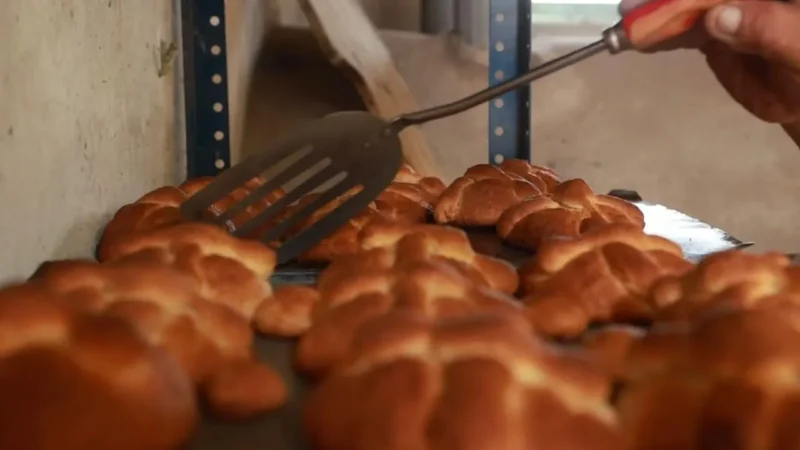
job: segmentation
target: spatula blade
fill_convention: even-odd
[[[186,201],[181,208],[183,215],[189,220],[206,220],[222,225],[230,224],[229,220],[243,211],[249,205],[279,188],[283,188],[291,202],[314,191],[320,193],[320,204],[312,208],[303,208],[286,217],[280,215],[290,202],[278,201],[244,224],[240,224],[239,229],[256,230],[271,217],[282,217],[282,221],[299,222],[344,192],[360,186],[359,193],[345,201],[322,219],[289,239],[277,249],[279,262],[285,262],[308,250],[342,226],[351,218],[366,208],[393,180],[403,161],[401,144],[396,132],[386,121],[366,112],[339,112],[324,117],[273,144],[265,151],[251,156],[222,173],[209,185]],[[258,175],[267,180],[264,185],[227,210],[231,213],[222,212],[215,217],[209,218],[207,212],[214,204]],[[329,163],[318,171],[310,172],[312,161]],[[266,231],[259,236],[251,236],[268,242],[275,234]],[[340,179],[335,185],[324,188],[334,178]],[[275,227],[281,229],[290,228],[279,223]]]

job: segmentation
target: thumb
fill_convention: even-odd
[[[761,1],[731,2],[714,8],[706,16],[706,27],[712,37],[729,45],[735,49],[744,52],[758,54],[767,59],[779,61],[800,69],[800,5],[765,0]]]

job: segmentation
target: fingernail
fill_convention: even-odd
[[[716,21],[717,29],[723,36],[732,37],[736,35],[742,22],[743,16],[742,10],[740,8],[733,6],[721,6],[716,15]]]

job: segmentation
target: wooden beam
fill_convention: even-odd
[[[403,113],[418,110],[419,106],[405,81],[398,71],[390,54],[379,35],[359,4],[354,0],[298,0],[324,53],[328,57],[333,65],[342,71],[354,84],[361,95],[368,109],[375,114],[387,119]],[[404,157],[409,164],[422,174],[430,176],[440,176],[440,171],[432,152],[421,130],[417,127],[410,127],[401,134]]]

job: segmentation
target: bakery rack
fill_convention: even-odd
[[[183,62],[187,178],[213,176],[231,165],[229,130],[225,5],[225,0],[180,0]],[[489,0],[490,17],[489,30],[489,80],[492,85],[528,70],[530,64],[531,26],[531,0]],[[494,101],[489,107],[489,135],[488,158],[490,163],[497,164],[506,159],[515,158],[530,160],[530,89],[525,86]]]
[[[231,164],[230,155],[226,39],[225,0],[181,0],[181,31],[183,58],[185,126],[187,177],[215,176]]]
[[[490,0],[489,41],[489,70],[488,77],[490,84],[494,85],[528,71],[531,63],[531,14],[532,4],[531,0]],[[507,159],[521,159],[529,161],[531,156],[530,131],[530,87],[526,86],[493,101],[489,107],[489,164],[498,164]]]

